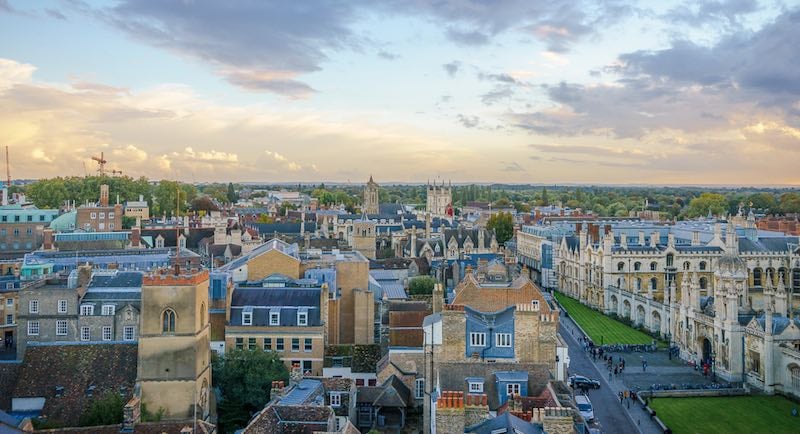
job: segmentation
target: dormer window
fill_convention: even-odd
[[[276,326],[280,325],[280,312],[278,311],[271,311],[270,314],[270,326]]]
[[[483,393],[484,389],[484,385],[483,382],[479,381],[469,381],[469,393]]]
[[[251,326],[252,324],[253,315],[252,310],[246,310],[242,312],[242,325],[245,326]]]
[[[539,300],[532,300],[532,307],[534,311],[539,311],[540,307],[539,302]]]
[[[300,326],[307,326],[308,324],[308,312],[306,311],[299,311],[297,314],[297,325]]]

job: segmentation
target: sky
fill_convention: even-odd
[[[95,173],[97,166],[91,157],[103,153],[110,168],[131,176],[199,182],[365,182],[371,174],[378,183],[448,180],[455,182],[655,184],[800,185],[800,1],[720,0],[716,1],[524,0],[242,0],[238,1],[194,0],[46,1],[0,0],[0,144],[9,147],[12,178],[27,179]]]

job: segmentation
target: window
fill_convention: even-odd
[[[105,224],[104,222],[100,222],[99,224],[98,222],[98,229],[101,230],[105,230]]]
[[[284,351],[284,338],[277,338],[276,341],[276,351]]]
[[[39,312],[39,301],[37,300],[30,300],[29,303],[29,313],[34,314],[38,314]]]
[[[59,314],[63,314],[67,313],[67,300],[58,300],[58,312]]]
[[[109,225],[109,230],[113,230],[115,229],[115,225],[114,222],[110,222]]]
[[[302,362],[302,368],[304,373],[308,373],[311,371],[312,367],[312,361],[310,360],[305,360],[303,361]]]
[[[272,338],[264,338],[263,343],[263,347],[264,351],[272,350]]]
[[[298,326],[306,326],[308,323],[308,313],[306,312],[298,312],[297,317],[297,322]]]
[[[330,406],[333,407],[340,407],[341,405],[341,394],[338,392],[331,392],[330,395]]]
[[[799,367],[795,365],[791,368],[790,373],[791,371],[791,384],[794,389],[796,389],[800,388],[800,367]]]
[[[294,352],[298,352],[300,349],[300,345],[299,338],[292,338],[292,341],[291,346],[292,344],[291,351]]]
[[[685,261],[683,264],[683,270],[689,270],[690,268],[690,263],[689,261]]]
[[[32,234],[32,228],[27,228],[26,231],[26,235],[31,236]]]
[[[470,345],[472,346],[481,347],[485,346],[485,340],[486,334],[484,333],[479,333],[474,332],[470,333]]]
[[[82,326],[81,329],[80,337],[81,341],[90,341],[91,338],[90,327],[86,326]]]
[[[248,326],[252,325],[252,312],[243,312],[242,315],[242,325]]]
[[[99,214],[99,218],[100,220],[104,220],[105,218],[105,212],[100,212]]]
[[[92,219],[96,219],[97,217],[96,213],[95,212],[91,212],[93,213],[90,213],[90,218]]]
[[[657,278],[654,277],[650,279],[650,289],[653,290],[657,290]]]
[[[93,315],[94,305],[88,304],[82,304],[80,307],[80,315],[85,316]]]
[[[476,381],[470,381],[469,384],[469,392],[472,393],[483,393],[484,388],[484,384],[482,382]]]
[[[419,378],[415,380],[415,398],[418,399],[423,399],[424,397],[424,383],[425,379]]]
[[[13,324],[13,314],[7,314],[6,317],[6,324],[9,325]]]
[[[7,298],[6,301],[6,306],[8,307],[13,306],[14,302],[15,301],[11,298]],[[9,289],[8,287],[7,289]]]
[[[30,336],[38,336],[39,334],[39,321],[29,321],[27,325],[27,335]]]
[[[706,270],[706,263],[705,261],[701,261],[699,264],[699,269],[702,271]]]
[[[272,326],[276,326],[280,324],[280,313],[278,312],[270,312],[270,325]]]
[[[115,305],[103,305],[102,308],[102,315],[106,316],[110,316],[115,314]]]
[[[532,300],[532,306],[534,311],[539,311],[540,307],[539,300]]]
[[[114,219],[115,217],[115,213],[113,212],[109,212],[108,215],[108,219]]]
[[[509,383],[511,384],[507,384],[506,391],[508,396],[517,395],[521,394],[520,393],[520,384],[516,383]]]
[[[656,263],[655,261],[650,263],[650,270],[652,271],[656,271],[657,269],[657,261]]]
[[[310,338],[305,338],[304,341],[304,351],[307,352],[311,352],[312,350],[312,339]]]
[[[499,347],[511,347],[511,334],[509,333],[499,333],[495,335],[496,339],[496,346]]]
[[[113,340],[112,339],[112,328],[109,326],[104,326],[102,329],[102,340],[107,341]]]
[[[639,271],[641,268],[641,263],[639,262],[635,262],[634,265],[634,269],[635,271]]]
[[[674,255],[671,253],[666,255],[666,266],[669,267],[673,267],[674,265]]]
[[[762,284],[762,272],[760,268],[754,268],[752,272],[753,276],[753,285],[756,286],[761,286]]]
[[[236,338],[235,339],[235,349],[240,350],[242,350],[244,347],[244,338],[238,337]]]
[[[248,350],[254,350],[257,348],[256,339],[255,337],[251,337],[249,338],[248,339]]]
[[[707,285],[708,286],[706,277],[702,277],[699,281],[700,289],[704,289],[703,290],[707,289]]]
[[[123,330],[123,340],[126,341],[131,341],[135,340],[135,327],[133,326],[125,326]]]
[[[67,334],[67,321],[65,320],[57,320],[56,323],[56,335],[59,336],[66,336]]]
[[[176,316],[175,312],[171,309],[166,309],[162,315],[162,333],[175,333],[175,324]]]
[[[624,269],[624,262],[619,262],[617,265],[617,270],[619,271],[623,271]]]

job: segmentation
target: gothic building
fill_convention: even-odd
[[[441,185],[437,186],[435,180],[432,186],[429,182],[427,188],[427,196],[426,211],[436,217],[453,217],[452,196],[452,187],[450,182],[446,186],[443,180]]]
[[[371,175],[370,178],[366,185],[364,189],[364,195],[362,209],[363,213],[370,214],[379,214],[379,188],[378,184],[374,181]]]

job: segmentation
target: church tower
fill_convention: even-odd
[[[141,401],[154,411],[163,408],[167,419],[190,419],[196,414],[199,419],[206,419],[211,412],[209,405],[209,394],[211,379],[208,303],[209,274],[207,270],[176,272],[162,270],[144,276],[142,288],[140,338],[138,344],[138,362],[137,381],[141,388]]]
[[[379,188],[378,184],[374,181],[371,175],[369,180],[365,187],[364,192],[363,204],[362,209],[364,213],[374,215],[379,214]]]
[[[366,215],[364,215],[360,220],[356,220],[353,225],[352,249],[360,252],[369,259],[376,259],[376,225],[375,221],[369,220]]]

